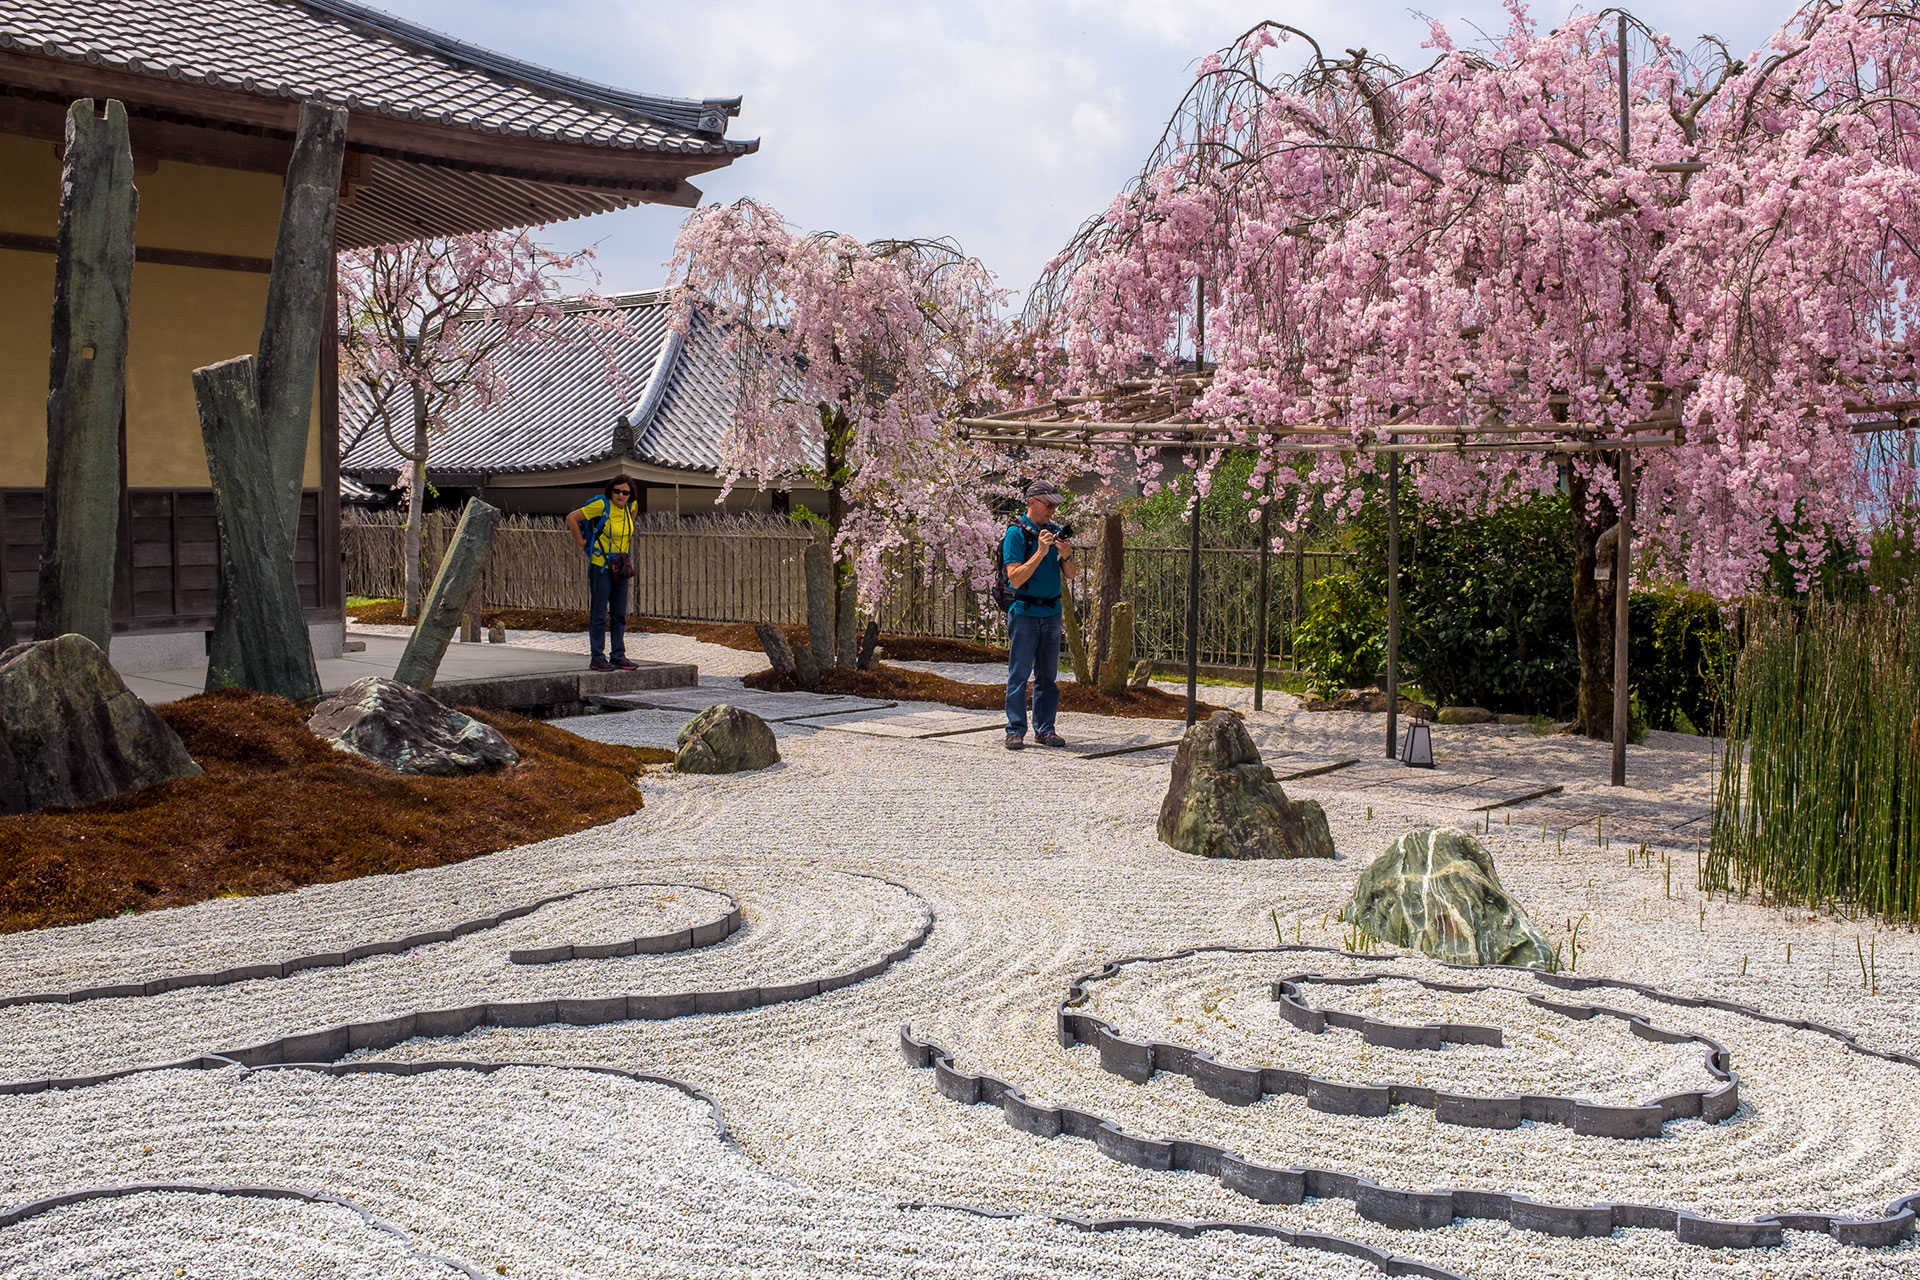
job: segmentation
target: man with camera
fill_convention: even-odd
[[[1064,583],[1077,575],[1070,530],[1051,523],[1062,502],[1062,494],[1052,482],[1036,479],[1026,487],[1027,511],[1010,525],[1002,540],[1002,561],[1012,596],[1008,609],[1007,750],[1023,749],[1027,726],[1026,684],[1033,682],[1032,718],[1036,744],[1058,748],[1067,745],[1054,729],[1059,702],[1057,671],[1063,631],[1061,597]]]

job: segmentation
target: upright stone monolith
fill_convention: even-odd
[[[292,552],[279,516],[265,437],[260,429],[254,357],[243,356],[192,371],[219,528],[223,574],[233,584],[230,599],[237,646],[225,663],[209,661],[206,688],[243,687],[300,701],[319,697],[321,689],[294,575]]]
[[[503,515],[500,510],[477,498],[467,502],[412,634],[395,671],[394,679],[424,692],[431,689],[440,664],[480,582],[487,552]]]
[[[258,354],[259,422],[265,437],[276,507],[290,557],[296,544],[315,383],[323,343],[335,339],[326,326],[326,303],[332,286],[339,184],[345,148],[346,110],[310,101],[302,104],[297,136],[288,172]],[[209,639],[210,667],[233,669],[240,664],[228,578],[221,576],[214,629]]]
[[[42,557],[37,588],[35,634],[41,638],[79,633],[105,653],[111,642],[111,604],[120,499],[120,432],[124,406],[125,363],[137,203],[125,108],[111,99],[96,116],[94,99],[80,99],[68,109],[57,241],[47,424],[48,436]]]

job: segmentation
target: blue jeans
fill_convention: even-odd
[[[630,579],[616,579],[606,567],[594,566],[589,569],[590,603],[589,633],[592,657],[597,659],[607,657],[604,647],[609,618],[611,613],[611,659],[624,660],[624,637],[628,604]]]
[[[1008,624],[1009,665],[1006,697],[1007,733],[1024,736],[1027,729],[1026,687],[1030,676],[1034,682],[1033,721],[1036,734],[1054,733],[1060,694],[1057,682],[1058,661],[1063,631],[1062,615],[1041,618],[1010,613]]]

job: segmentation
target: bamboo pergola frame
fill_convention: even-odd
[[[1481,403],[1479,420],[1471,424],[1420,422],[1421,406],[1392,407],[1381,421],[1356,425],[1327,421],[1251,429],[1191,417],[1193,405],[1211,383],[1212,373],[1202,370],[1161,379],[1123,382],[1106,394],[1056,397],[1046,403],[959,421],[961,439],[1003,448],[1043,449],[1081,453],[1125,449],[1186,452],[1244,449],[1287,454],[1375,454],[1387,457],[1388,595],[1386,758],[1398,758],[1399,542],[1398,499],[1401,458],[1408,455],[1528,453],[1556,456],[1616,454],[1621,495],[1616,565],[1613,785],[1624,785],[1627,720],[1624,704],[1627,642],[1624,586],[1630,574],[1633,451],[1676,446],[1685,440],[1685,427],[1676,414],[1634,422],[1619,430],[1581,422],[1517,423],[1506,420],[1501,404],[1491,397]],[[1186,625],[1186,723],[1197,720],[1199,505],[1196,500],[1190,520]],[[1267,517],[1270,507],[1262,505],[1254,707],[1262,707],[1267,633],[1265,590],[1271,546]]]

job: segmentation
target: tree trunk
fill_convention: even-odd
[[[1613,720],[1613,634],[1615,582],[1596,583],[1594,574],[1601,535],[1617,521],[1613,503],[1604,494],[1593,492],[1576,467],[1567,466],[1564,472],[1568,481],[1570,515],[1575,539],[1575,561],[1572,588],[1572,612],[1580,667],[1575,728],[1587,738],[1611,740]]]
[[[823,408],[825,483],[827,503],[828,544],[835,557],[833,566],[834,604],[832,649],[832,666],[853,666],[856,661],[856,585],[853,563],[837,549],[847,512],[844,487],[850,477],[849,450],[852,430],[843,405]]]
[[[68,108],[55,264],[42,557],[37,587],[35,634],[40,640],[77,632],[109,653],[120,497],[120,435],[124,409],[125,357],[137,203],[125,109],[118,101],[107,101],[100,119],[93,99],[80,99]]]
[[[345,110],[310,101],[302,104],[292,160],[289,167],[258,352],[259,420],[265,437],[281,523],[289,549],[296,545],[315,384],[323,342],[336,340],[325,322],[334,258],[334,235],[347,115]],[[231,583],[223,576],[218,587],[215,624],[208,641],[210,665],[231,669],[239,664],[231,604]]]
[[[209,665],[206,688],[243,687],[300,701],[319,697],[321,690],[295,580],[293,557],[279,518],[267,450],[258,421],[258,394],[253,356],[245,356],[192,371],[214,497],[222,559],[221,572],[232,584],[231,602],[237,641],[235,666]]]
[[[437,670],[479,584],[487,553],[502,517],[500,510],[477,498],[468,501],[454,533],[452,543],[440,564],[433,586],[394,674],[394,680],[425,692],[432,688]]]
[[[1081,626],[1076,603],[1068,583],[1062,580],[1060,597],[1063,630],[1074,671],[1075,683],[1091,685],[1094,681],[1089,669],[1088,652]]]
[[[825,540],[816,535],[803,550],[803,566],[808,618],[808,648],[817,669],[833,667],[833,626],[834,610],[833,569],[831,552]]]
[[[403,616],[417,619],[420,615],[423,554],[423,525],[428,492],[426,462],[428,445],[425,392],[417,385],[413,390],[414,440],[413,457],[407,463],[412,473],[404,553],[405,565]]]

